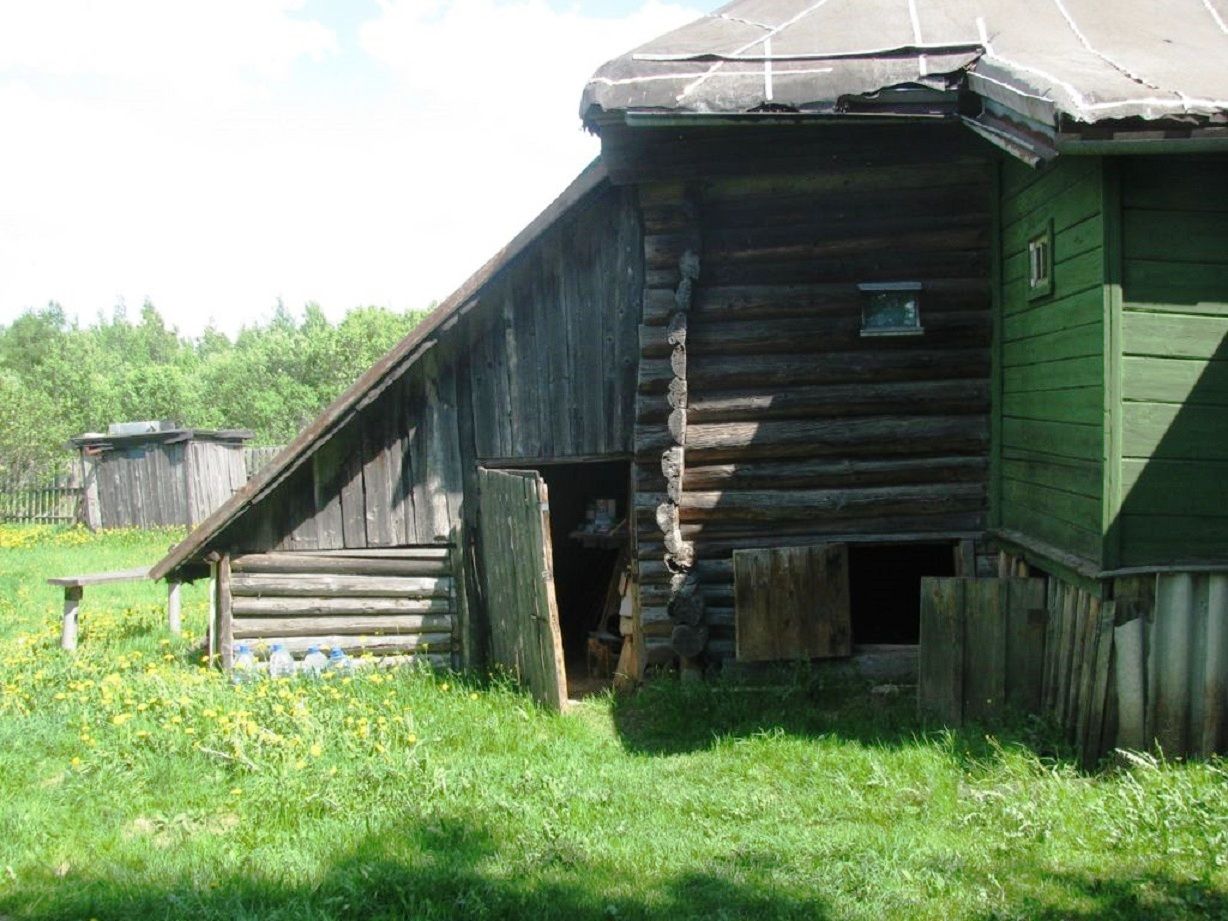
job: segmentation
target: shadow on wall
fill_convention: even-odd
[[[1121,547],[1120,566],[1228,561],[1228,160],[1212,158],[1173,158],[1154,164],[1122,164],[1123,212],[1122,251],[1122,507],[1108,531],[1108,545]]]

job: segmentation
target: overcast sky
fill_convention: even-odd
[[[703,0],[379,0],[106,0],[0,0],[0,324],[54,299],[86,323],[124,301],[133,314],[147,298],[184,333],[197,334],[210,320],[227,332],[268,315],[279,298],[294,311],[315,300],[334,318],[360,303],[417,309],[446,296],[548,203],[599,150],[579,124],[578,101],[585,80],[602,62],[697,16],[716,3]]]

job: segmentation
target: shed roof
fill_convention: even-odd
[[[776,106],[816,113],[838,111],[844,97],[871,95],[890,87],[919,86],[946,90],[964,86],[1022,113],[1054,124],[1060,115],[1085,124],[1105,119],[1225,116],[1228,111],[1228,0],[795,0],[735,0],[720,9],[603,65],[585,87],[580,112],[589,123],[599,111],[729,114]]]
[[[176,444],[193,440],[224,443],[241,444],[254,438],[254,432],[248,429],[203,429],[175,426],[166,426],[154,430],[142,431],[98,433],[85,433],[69,440],[69,444],[78,448],[107,448],[146,443]]]

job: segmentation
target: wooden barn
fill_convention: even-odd
[[[581,117],[601,137],[602,155],[540,216],[155,568],[155,576],[216,576],[214,641],[225,662],[238,637],[336,637],[343,646],[514,668],[541,699],[556,705],[611,653],[632,673],[676,659],[685,670],[728,663],[843,657],[882,645],[919,647],[921,703],[954,721],[990,716],[1006,703],[1055,716],[1090,759],[1118,743],[1200,753],[1228,748],[1228,78],[1228,15],[1211,2],[1156,14],[1153,3],[1070,0],[1037,7],[992,0],[738,1],[603,66],[585,88]]]
[[[69,441],[81,455],[84,522],[91,528],[196,526],[247,482],[243,445],[254,436],[247,430],[212,430],[188,428],[166,421],[111,424],[106,434],[88,432]]]

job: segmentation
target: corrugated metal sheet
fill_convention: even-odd
[[[1033,117],[1063,114],[1082,122],[1132,117],[1209,116],[1228,112],[1228,6],[1221,0],[1164,4],[1151,0],[1044,0],[1034,3],[1002,0],[739,0],[604,65],[586,87],[580,111],[584,118],[603,110],[711,113],[741,113],[766,105],[783,105],[807,111],[832,111],[844,96],[864,95],[907,84],[937,87],[962,84],[968,73],[970,89]]]
[[[1155,577],[1154,607],[1149,616],[1139,616],[1118,625],[1115,630],[1115,655],[1119,746],[1132,748],[1147,747],[1153,740],[1170,754],[1207,754],[1228,749],[1228,574],[1202,573],[1161,574]]]

